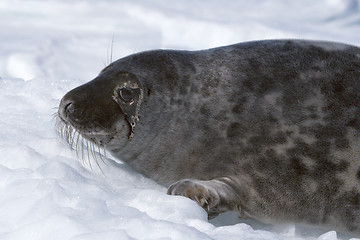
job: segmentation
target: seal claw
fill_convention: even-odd
[[[204,210],[208,212],[209,216],[218,215],[218,207],[220,200],[220,198],[216,191],[207,186],[204,182],[196,180],[185,179],[177,182],[170,186],[168,190],[168,195],[178,195],[186,197],[191,199],[197,202]]]

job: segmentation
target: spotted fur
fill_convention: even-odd
[[[338,43],[292,40],[250,42],[201,51],[186,51],[158,50],[139,53],[114,61],[92,81],[71,91],[65,95],[59,108],[59,116],[65,125],[70,125],[87,139],[106,148],[112,154],[145,175],[164,185],[170,186],[169,194],[184,195],[196,201],[213,216],[228,210],[236,210],[244,217],[251,217],[264,221],[278,222],[291,221],[322,225],[360,235],[360,48]],[[137,103],[138,96],[134,96],[135,105],[125,106],[114,91],[125,87],[131,83],[142,95],[142,101]],[[136,127],[132,130],[129,120],[136,111]]]

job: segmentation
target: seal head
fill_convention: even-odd
[[[128,138],[133,134],[136,124],[139,119],[138,115],[143,97],[143,90],[135,75],[125,72],[120,72],[113,78],[106,77],[106,81],[101,75],[92,81],[74,89],[66,94],[61,101],[58,114],[62,122],[71,127],[86,139],[102,147],[109,143],[120,132],[127,132]],[[103,99],[95,104],[93,101],[97,99]],[[104,94],[112,97],[103,98]]]

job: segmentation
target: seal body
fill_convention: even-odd
[[[186,196],[198,202],[212,217],[224,211],[235,210],[243,217],[250,217],[267,222],[300,222],[327,226],[334,229],[360,234],[360,48],[338,43],[292,40],[273,40],[250,42],[200,51],[157,50],[139,53],[117,60],[104,69],[95,79],[71,91],[64,96],[59,107],[59,117],[64,125],[72,128],[88,140],[102,147],[143,174],[161,184],[169,186],[168,194]]]

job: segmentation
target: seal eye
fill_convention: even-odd
[[[119,91],[119,95],[122,101],[126,102],[127,103],[133,100],[132,93],[132,91],[126,88],[121,88]]]

